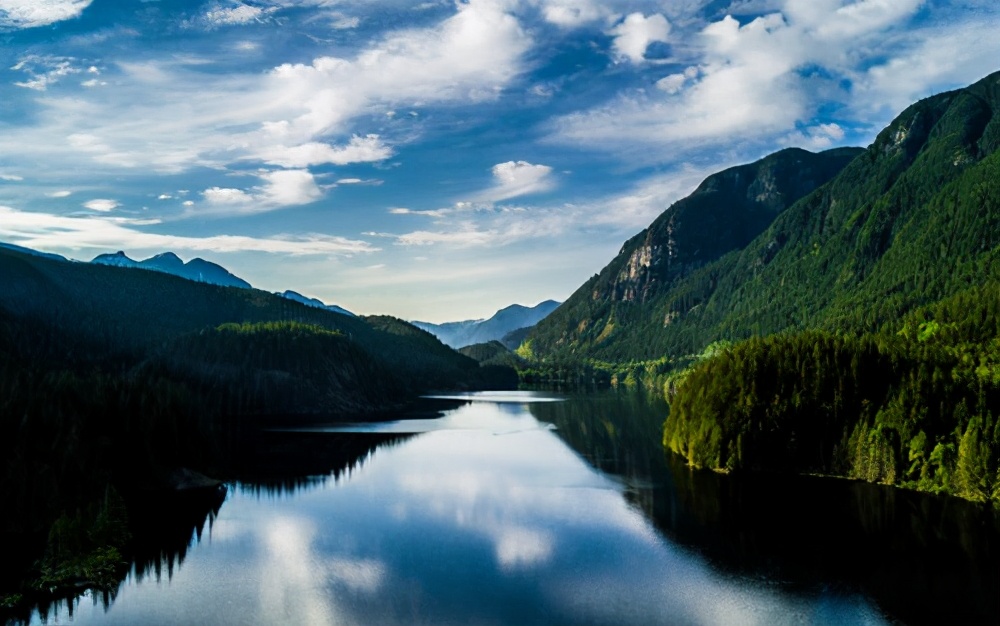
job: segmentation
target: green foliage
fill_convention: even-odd
[[[918,310],[902,321],[900,329],[856,337],[813,331],[749,339],[694,364],[673,390],[670,415],[664,426],[663,445],[687,458],[691,465],[722,470],[778,470],[832,474],[939,493],[950,493],[973,501],[1000,504],[1000,433],[994,417],[1000,404],[1000,388],[993,367],[1000,355],[1000,283],[992,282],[980,287],[968,289],[947,300]]]

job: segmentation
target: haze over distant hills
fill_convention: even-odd
[[[558,307],[561,303],[551,300],[546,300],[532,307],[515,304],[501,309],[488,319],[451,322],[440,324],[416,321],[410,323],[435,335],[445,344],[455,348],[502,339],[511,332],[533,326],[543,319]]]

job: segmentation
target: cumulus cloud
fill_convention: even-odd
[[[212,187],[202,191],[202,196],[209,207],[241,213],[252,213],[268,211],[285,207],[309,204],[323,197],[323,192],[316,183],[314,176],[307,170],[279,170],[258,174],[263,184],[248,190],[233,188]]]
[[[39,27],[78,17],[92,2],[92,0],[0,0],[0,28],[6,28],[21,29]]]
[[[121,205],[117,201],[110,199],[94,199],[83,203],[83,206],[88,209],[101,212],[109,212]]]
[[[377,251],[368,242],[320,234],[298,235],[276,235],[272,237],[260,238],[235,235],[216,235],[201,237],[176,236],[144,232],[135,228],[139,224],[102,216],[86,217],[73,217],[23,211],[0,205],[0,238],[31,248],[44,250],[117,249],[160,249],[225,252],[237,252],[254,251],[293,255],[347,255]]]
[[[954,19],[926,23],[926,40],[942,46],[914,44],[925,38],[910,23],[925,4],[925,0],[786,0],[754,4],[758,9],[772,7],[779,9],[742,23],[729,15],[705,25],[695,37],[687,39],[683,53],[691,65],[686,71],[667,73],[656,82],[657,90],[625,92],[604,105],[561,117],[552,124],[554,141],[621,150],[654,145],[660,148],[647,154],[676,154],[723,147],[739,150],[733,143],[734,136],[748,146],[757,142],[778,141],[817,118],[821,102],[834,102],[850,109],[865,99],[865,91],[883,96],[894,89],[893,79],[917,85],[904,96],[925,95],[930,84],[957,84],[956,68],[995,66],[1000,42],[961,48],[957,38],[942,37],[942,33],[955,29]],[[613,30],[615,52],[622,58],[638,62],[655,34],[662,41],[670,35],[667,20],[650,30],[649,18],[634,13]],[[801,137],[818,145],[837,136],[801,133]],[[996,38],[986,35],[987,26],[978,21],[977,41],[996,42]],[[893,34],[908,27],[906,40]]]
[[[670,31],[670,24],[663,15],[655,14],[646,17],[641,13],[632,13],[610,31],[614,37],[612,46],[617,57],[621,59],[626,59],[634,63],[639,63],[644,60],[647,47],[654,42],[667,42]]]
[[[492,169],[492,173],[496,182],[495,186],[483,193],[479,199],[483,201],[496,202],[524,195],[543,192],[551,190],[555,185],[550,166],[534,164],[524,161],[509,161],[495,165]]]

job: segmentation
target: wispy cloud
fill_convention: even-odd
[[[88,217],[59,216],[45,213],[27,212],[0,205],[0,237],[23,246],[44,250],[113,250],[118,249],[141,250],[189,250],[223,252],[240,252],[253,251],[292,255],[350,255],[378,251],[368,242],[320,234],[298,235],[278,235],[263,238],[224,234],[199,237],[160,234],[137,230],[135,226],[152,223],[145,220],[124,220],[100,216]]]

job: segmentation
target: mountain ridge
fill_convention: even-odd
[[[468,320],[438,324],[418,321],[410,322],[414,325],[435,335],[444,343],[453,348],[461,348],[466,346],[500,340],[513,331],[533,326],[543,319],[561,304],[553,300],[545,300],[532,307],[516,304],[510,305],[499,310],[492,317],[476,320]]]
[[[145,269],[174,275],[194,281],[217,285],[244,288],[248,289],[252,287],[250,283],[236,276],[220,265],[198,258],[194,258],[186,263],[174,253],[169,251],[158,254],[142,261],[133,260],[122,251],[116,253],[102,254],[91,260],[92,264]]]
[[[997,151],[1000,139],[1000,73],[995,73],[968,87],[926,98],[906,108],[876,139],[828,181],[785,208],[754,239],[675,279],[669,286],[645,291],[642,273],[628,283],[632,292],[614,287],[648,229],[628,241],[615,259],[529,334],[533,352],[543,358],[594,358],[617,362],[696,354],[712,342],[810,327],[868,332],[916,307],[942,298],[996,270],[1000,209],[996,209]]]

